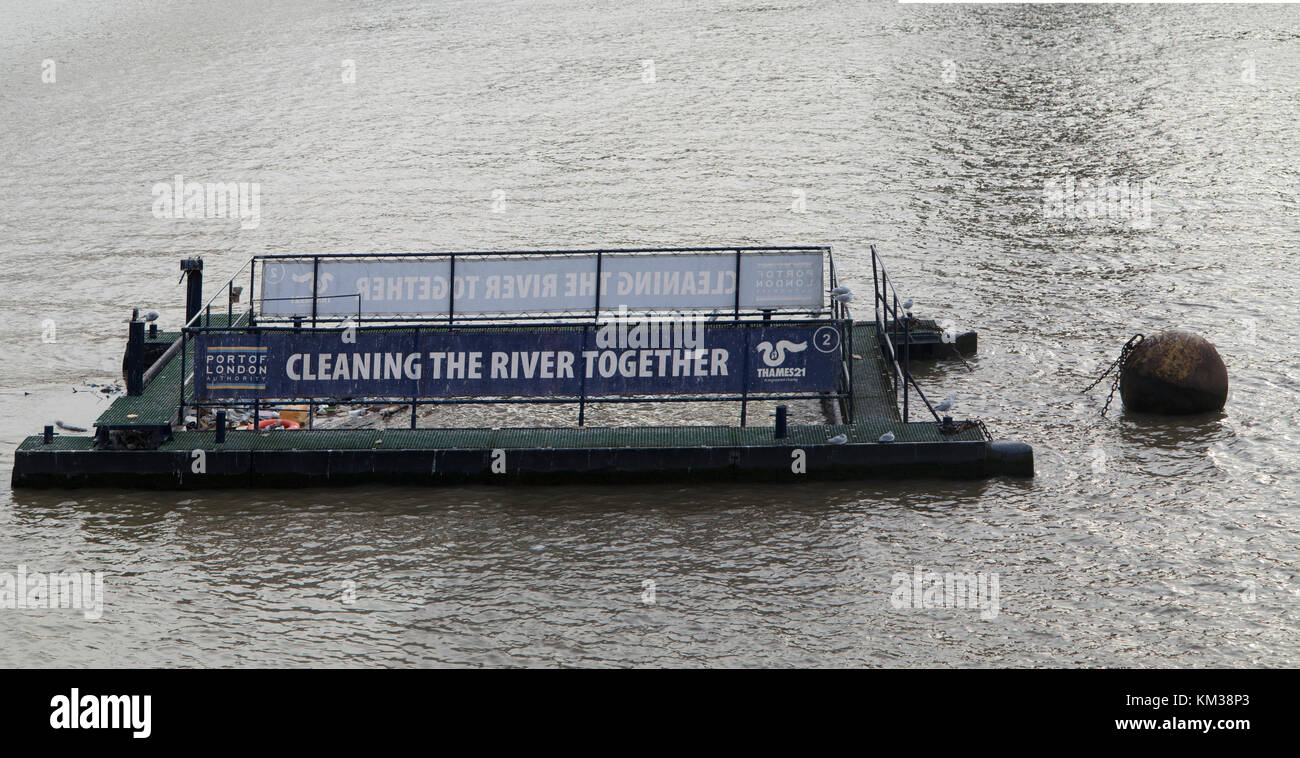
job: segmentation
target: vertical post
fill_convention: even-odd
[[[411,413],[410,428],[415,429],[417,425],[418,391],[418,379],[412,379],[412,392]],[[413,336],[413,345],[412,350],[417,356],[419,353],[419,342],[420,328],[416,325]]]
[[[454,324],[455,286],[455,268],[456,258],[454,254],[449,256],[449,303],[447,316],[449,325]],[[358,300],[358,308],[360,311],[360,300]],[[414,429],[414,422],[412,427]]]
[[[144,322],[139,320],[132,320],[128,326],[126,389],[128,396],[140,396],[143,390],[144,356]]]
[[[313,258],[313,274],[311,283],[312,291],[312,305],[311,324],[313,329],[317,327],[318,304],[319,278],[319,270],[320,260],[318,255]]]
[[[598,324],[602,297],[601,287],[603,271],[603,251],[597,250],[593,318],[593,324]],[[578,424],[579,428],[585,425],[586,373],[585,368],[581,368]],[[582,353],[586,352],[588,341],[589,326],[584,323],[582,337]],[[580,366],[584,356],[580,355],[576,357]]]
[[[853,320],[848,320],[847,325],[847,338],[843,341],[842,350],[844,351],[845,359],[848,364],[848,386],[847,419],[848,423],[854,423],[855,413],[855,388],[853,375],[854,367],[852,363],[853,357]]]
[[[892,288],[887,274],[885,274],[883,280],[884,290],[883,294],[886,300],[886,317],[890,329],[891,337],[897,337],[898,331],[898,324],[894,307],[894,300],[891,294]]]
[[[892,329],[889,319],[889,307],[887,298],[888,286],[888,277],[879,261],[873,244],[872,247],[873,291],[874,289],[873,310],[879,339],[882,351],[889,365],[889,376],[892,390],[897,395],[899,379],[899,370]]]
[[[874,244],[871,247],[871,258],[873,277],[873,313],[878,326],[882,325],[880,314],[880,293],[876,255]]]
[[[203,262],[201,257],[181,259],[180,267],[186,277],[187,287],[186,310],[185,324],[189,324],[199,312],[202,306],[202,280]]]
[[[776,407],[776,412],[774,434],[774,438],[781,439],[788,437],[788,432],[787,423],[788,425],[787,414],[788,410],[786,404],[778,404]]]
[[[226,325],[228,327],[233,325],[233,304],[234,292],[233,277],[228,283],[228,314]]]
[[[733,319],[739,321],[740,296],[741,289],[740,285],[741,269],[741,250],[737,249],[735,258],[734,277],[735,281],[734,284],[735,294],[733,310]],[[743,420],[743,409],[742,411],[742,418]],[[744,425],[742,420],[742,427]]]
[[[903,364],[903,382],[904,386],[903,407],[903,421],[908,423],[909,407],[909,386],[911,381],[910,376],[910,325],[905,321],[904,327]]]
[[[223,409],[217,411],[215,415],[215,444],[223,444],[226,440],[227,415],[226,411]]]
[[[580,378],[580,391],[578,425],[579,427],[584,426],[585,421],[586,377],[585,367],[583,364],[584,356],[581,354],[586,352],[587,340],[589,326],[585,324],[582,327],[582,347],[580,353],[576,358],[575,362],[579,364]]]
[[[54,429],[53,425],[45,425],[43,431],[43,440],[44,444],[52,444],[54,436]]]
[[[750,329],[744,327],[744,353],[742,383],[742,394],[740,420],[740,427],[746,427],[747,405],[747,399],[749,379],[750,351],[751,353],[750,340]]]
[[[204,327],[211,327],[211,304],[209,303],[205,308]]]
[[[181,366],[179,385],[179,395],[178,406],[179,404],[178,419],[184,420],[185,398],[185,378],[187,374],[186,357],[188,345],[188,338],[189,334],[188,327],[182,327],[181,332],[182,345],[180,350]],[[196,354],[196,361],[199,359]]]
[[[897,298],[891,294],[893,290],[892,283],[887,274],[884,274],[884,283],[886,288],[889,305],[889,317],[891,325],[891,345],[895,344],[900,333],[900,327],[897,315]],[[895,370],[904,386],[905,402],[907,390],[906,376],[899,364],[898,348],[894,347]]]
[[[825,247],[825,259],[828,265],[830,280],[832,288],[838,285],[832,251],[830,247]],[[834,301],[832,301],[832,314],[834,317]]]
[[[248,325],[251,326],[255,325],[255,320],[254,305],[256,301],[255,290],[256,260],[252,260],[249,265],[250,267],[250,273],[249,296],[248,301],[249,305],[248,316]]]
[[[603,270],[603,251],[597,251],[596,271],[595,282],[595,297],[593,318],[598,321],[601,307],[601,289]]]

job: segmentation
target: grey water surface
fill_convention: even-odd
[[[173,328],[184,310],[177,259],[201,254],[215,284],[256,253],[740,244],[833,244],[840,280],[869,293],[872,242],[918,315],[980,332],[978,356],[918,368],[918,380],[935,399],[957,394],[956,416],[983,417],[995,436],[1035,446],[1036,478],[791,485],[413,489],[390,487],[202,492],[0,491],[0,571],[103,571],[106,603],[97,621],[74,609],[0,609],[0,666],[263,666],[628,665],[719,666],[1300,666],[1297,499],[1300,176],[1300,12],[1293,6],[931,5],[803,0],[620,3],[607,0],[395,2],[3,2],[0,16],[0,470],[7,483],[16,444],[55,420],[88,427],[108,403],[89,386],[118,376],[130,307],[158,308]],[[1228,366],[1233,388],[1224,413],[1177,419],[1099,413],[1106,392],[1079,393],[1131,334],[1186,327],[1214,341]],[[180,175],[194,181],[257,182],[261,199],[254,229],[234,219],[156,219],[152,187]],[[899,581],[919,571],[997,576],[997,610],[896,604]],[[1122,207],[1078,201],[1063,215],[1047,196],[1064,182],[1128,182],[1139,201]],[[645,411],[645,422],[690,418],[677,408]]]

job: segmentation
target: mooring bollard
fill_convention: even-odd
[[[202,308],[202,301],[203,261],[201,257],[181,259],[180,266],[181,270],[186,278],[187,289],[185,325],[189,325]]]
[[[226,430],[227,418],[225,410],[220,410],[216,412],[216,421],[215,442],[218,444],[224,443],[226,439]]]
[[[46,425],[43,430],[44,434],[43,440],[44,444],[52,444],[54,435],[54,427],[51,425]]]
[[[126,392],[128,396],[140,396],[143,390],[144,358],[144,345],[145,325],[143,321],[133,319],[128,326],[128,337],[126,367]]]
[[[776,405],[774,438],[786,438],[788,432],[787,425],[788,407],[783,404]]]

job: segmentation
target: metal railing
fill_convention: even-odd
[[[942,420],[910,373],[910,352],[912,317],[909,310],[904,308],[883,263],[873,243],[870,247],[873,278],[873,309],[877,333],[890,375],[891,386],[897,399],[898,391],[902,388],[902,420],[907,423],[910,413],[910,390],[914,390],[937,423]],[[901,355],[897,346],[901,343]]]
[[[309,321],[313,327],[322,319],[334,318],[340,314],[323,312],[317,301],[331,296],[317,294],[322,262],[372,260],[376,262],[447,260],[450,284],[445,309],[414,314],[360,314],[367,323],[429,323],[435,319],[450,323],[497,322],[577,321],[598,318],[601,313],[615,310],[604,301],[603,286],[599,285],[604,262],[615,257],[622,258],[656,254],[734,254],[735,297],[728,306],[711,309],[691,309],[695,312],[710,314],[714,320],[770,317],[774,312],[784,316],[825,317],[829,311],[824,303],[816,308],[744,307],[741,302],[741,264],[744,257],[783,253],[818,253],[824,257],[832,288],[835,284],[834,260],[829,246],[735,246],[731,247],[572,249],[550,250],[403,252],[321,254],[317,255],[275,254],[255,255],[250,260],[249,290],[254,293],[257,282],[256,267],[277,263],[311,264],[311,294],[292,298],[251,298],[257,304],[279,300],[313,299]],[[597,285],[594,289],[592,306],[570,310],[546,310],[533,313],[501,312],[458,312],[456,306],[456,262],[508,258],[544,258],[594,256]],[[266,308],[259,306],[250,323],[289,321],[292,316],[267,312]],[[650,309],[628,309],[630,314],[649,313]],[[343,293],[356,296],[360,293]]]
[[[203,305],[181,328],[183,335],[185,329],[200,325],[206,320],[210,325],[212,307],[223,294],[227,297],[227,324],[238,323],[235,317],[234,304],[236,300],[234,283],[246,270],[252,273],[255,257],[250,257],[228,279],[219,291],[208,299]],[[184,346],[184,339],[173,342],[143,373],[142,385],[146,385],[153,380]],[[253,299],[251,288],[245,301],[249,306],[238,319],[252,324],[253,308]],[[182,387],[188,379],[183,377]]]
[[[182,378],[178,401],[178,418],[185,418],[187,408],[249,408],[257,419],[261,410],[306,405],[313,418],[319,405],[410,405],[411,428],[417,428],[418,410],[422,406],[477,404],[577,404],[579,426],[584,425],[586,404],[654,402],[739,402],[740,426],[746,426],[748,402],[822,398],[839,404],[848,423],[853,419],[851,350],[853,324],[847,307],[836,300],[825,306],[825,286],[821,287],[823,302],[819,308],[744,308],[741,302],[740,272],[743,255],[788,252],[816,252],[823,255],[831,289],[838,285],[829,246],[791,246],[787,247],[741,247],[536,250],[492,252],[468,251],[425,253],[372,253],[305,255],[282,254],[253,256],[222,286],[227,298],[227,324],[212,325],[211,313],[221,291],[208,300],[203,309],[182,328],[182,336],[167,352],[182,351]],[[192,396],[193,368],[185,366],[185,355],[198,335],[211,333],[240,334],[281,331],[333,332],[340,326],[350,325],[359,332],[398,330],[420,332],[559,326],[583,329],[583,350],[589,343],[589,333],[607,319],[613,309],[602,306],[599,270],[608,257],[658,253],[733,253],[735,257],[735,297],[728,308],[695,311],[692,315],[714,322],[756,327],[795,324],[806,326],[832,325],[840,335],[838,387],[835,392],[750,393],[747,370],[740,394],[592,396],[584,388],[575,396],[537,397],[351,397],[344,399],[329,397],[262,398],[247,400],[198,400]],[[597,280],[592,307],[583,310],[546,313],[460,314],[455,311],[455,260],[499,258],[509,256],[577,256],[596,256]],[[415,316],[366,315],[360,293],[322,295],[316,285],[321,262],[340,259],[389,261],[440,258],[448,261],[452,281],[446,311]],[[311,294],[279,299],[297,300],[312,299],[311,316],[267,314],[261,305],[278,300],[256,292],[258,269],[270,262],[310,262],[312,266]],[[347,315],[321,313],[320,300],[357,297],[356,311]],[[234,280],[248,275],[247,308],[237,315],[234,308]],[[653,311],[628,311],[628,316],[651,315]]]

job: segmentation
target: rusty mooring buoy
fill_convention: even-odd
[[[1166,414],[1189,414],[1223,409],[1228,391],[1228,378],[1225,364],[1212,343],[1196,334],[1182,331],[1167,331],[1142,340],[1129,351],[1122,367],[1120,379],[1120,394],[1125,407],[1133,411]]]

